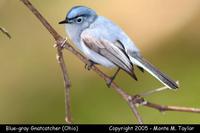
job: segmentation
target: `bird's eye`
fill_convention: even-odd
[[[82,23],[83,21],[83,17],[78,17],[76,20],[77,23]]]

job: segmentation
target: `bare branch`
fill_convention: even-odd
[[[65,84],[66,94],[66,110],[67,112],[66,121],[70,123],[73,121],[71,121],[70,102],[70,82],[68,76],[67,71],[63,57],[62,48],[62,46],[66,49],[71,52],[84,63],[87,64],[89,63],[87,59],[75,49],[71,46],[69,42],[65,40],[62,36],[59,35],[56,31],[44,18],[34,7],[29,1],[30,0],[21,0],[30,10],[38,19],[43,25],[51,34],[56,41],[57,47],[58,62],[60,65],[62,71]],[[138,111],[136,106],[137,104],[144,105],[144,106],[156,109],[160,111],[173,111],[188,112],[199,113],[200,111],[200,109],[191,108],[174,106],[165,106],[152,103],[144,100],[144,98],[139,95],[132,96],[128,94],[120,87],[114,82],[112,82],[110,86],[111,87],[126,101],[137,119],[138,123],[140,124],[144,123],[142,121],[142,119]],[[98,74],[101,78],[105,80],[106,84],[107,83],[111,80],[109,76],[104,73],[94,65],[91,68],[92,70]]]
[[[66,67],[65,62],[63,56],[62,49],[63,41],[65,44],[66,40],[59,35],[56,31],[47,21],[39,12],[28,0],[21,0],[29,9],[40,21],[43,25],[51,34],[54,38],[56,42],[57,50],[57,59],[61,69],[63,75],[65,90],[65,103],[66,117],[65,119],[67,123],[72,123],[71,109],[70,94],[70,82]]]
[[[4,34],[10,39],[11,39],[11,35],[9,33],[5,28],[1,27],[0,26],[0,31]]]
[[[184,112],[199,113],[200,113],[200,109],[198,108],[185,107],[175,106],[169,106],[157,104],[147,101],[142,97],[140,95],[136,95],[131,97],[132,98],[131,100],[133,103],[142,105],[148,107],[155,109],[161,112],[170,111]]]
[[[62,38],[57,32],[49,23],[40,13],[29,1],[30,0],[21,0],[29,9],[38,19],[49,32],[51,33],[52,37],[54,37],[55,40],[58,40]]]
[[[173,111],[184,112],[199,113],[200,113],[200,109],[196,108],[186,107],[172,106],[160,105],[149,102],[145,103],[147,104],[144,104],[144,106],[156,109],[160,111],[160,112],[169,111]]]
[[[68,74],[64,60],[62,51],[62,47],[59,47],[58,45],[57,50],[57,60],[61,68],[63,76],[65,89],[65,106],[66,114],[65,121],[70,124],[72,123],[71,107],[70,96],[70,89],[71,85]],[[64,42],[57,42],[57,44],[62,44]],[[61,46],[63,45],[59,45]]]

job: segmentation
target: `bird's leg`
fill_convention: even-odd
[[[91,70],[91,69],[94,64],[98,64],[92,61],[93,60],[88,60],[88,63],[85,64],[85,69],[90,70]]]
[[[120,70],[119,66],[117,70],[118,71],[116,71],[112,77],[111,77],[109,82],[107,82],[107,87],[108,85],[109,89],[113,81],[119,72]]]

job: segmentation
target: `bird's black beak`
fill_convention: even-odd
[[[65,24],[69,22],[66,20],[62,20],[64,21],[60,21],[59,24]]]

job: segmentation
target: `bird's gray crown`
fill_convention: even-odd
[[[80,16],[96,16],[96,12],[93,10],[87,7],[83,6],[76,6],[72,8],[67,14],[66,19],[71,20],[69,19],[74,19]]]

